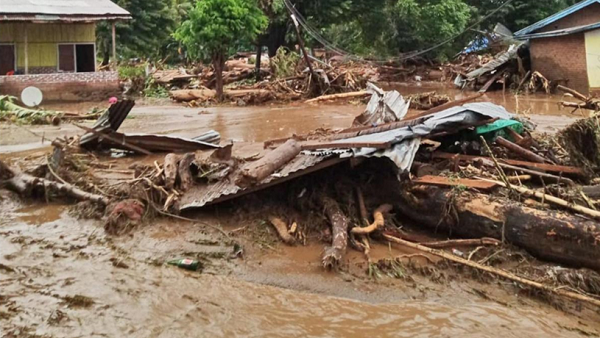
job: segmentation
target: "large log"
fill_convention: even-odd
[[[332,242],[331,246],[326,247],[322,259],[322,263],[325,268],[330,269],[338,267],[341,262],[346,251],[348,240],[348,229],[349,223],[347,218],[343,213],[336,201],[328,197],[324,197],[320,199],[323,205],[324,211],[331,225],[332,231]]]
[[[554,210],[540,210],[529,208],[508,200],[497,198],[491,199],[486,195],[467,192],[459,194],[455,191],[435,187],[415,186],[403,191],[401,202],[398,206],[403,214],[429,228],[447,231],[459,237],[470,238],[489,237],[507,241],[526,250],[536,257],[546,260],[578,267],[585,267],[600,271],[600,248],[597,243],[600,233],[600,229],[597,223]]]
[[[25,196],[30,195],[35,191],[39,189],[47,195],[52,193],[70,197],[80,201],[92,201],[105,206],[109,204],[110,200],[104,196],[90,193],[82,190],[68,183],[61,183],[45,179],[32,176],[12,169],[0,160],[0,187],[5,187],[10,190]]]
[[[260,182],[261,181],[269,176],[299,154],[301,150],[301,146],[295,140],[291,139],[285,143],[267,154],[259,160],[251,163],[243,169],[243,177],[254,183]]]

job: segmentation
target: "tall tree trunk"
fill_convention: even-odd
[[[223,74],[222,74],[225,62],[225,58],[223,53],[216,53],[213,57],[213,65],[215,70],[216,86],[216,93],[218,102],[222,102],[224,98],[223,81]]]
[[[284,45],[286,41],[285,39],[288,28],[287,23],[278,23],[269,25],[268,30],[267,39],[264,44],[268,47],[268,53],[269,57],[274,57],[276,54],[278,48]]]
[[[102,61],[101,66],[103,66],[103,67],[108,65],[110,61],[110,51],[107,44],[104,44],[103,48],[102,46]]]
[[[255,65],[256,80],[258,83],[261,79],[261,73],[260,75],[261,69],[261,63],[262,49],[262,45],[259,41],[257,48],[256,58]]]

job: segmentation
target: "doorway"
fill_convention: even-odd
[[[94,45],[90,44],[77,44],[75,50],[76,48],[76,66],[77,64],[76,71],[79,72],[95,72],[96,65],[95,64],[95,50]]]
[[[4,76],[11,72],[16,72],[16,67],[15,46],[12,44],[0,44],[0,76]]]

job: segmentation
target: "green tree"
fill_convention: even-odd
[[[394,15],[393,19],[395,23],[395,42],[397,47],[400,52],[407,52],[426,48],[462,32],[468,25],[471,15],[471,9],[463,0],[398,0],[395,5],[393,11]],[[435,55],[439,57],[445,57],[454,51],[453,45],[449,44],[436,50]]]
[[[504,7],[496,14],[489,18],[486,22],[482,24],[483,28],[492,28],[497,22],[501,23],[514,32],[526,27],[547,17],[581,0],[546,0],[542,1],[520,0],[513,0],[511,3]],[[473,17],[473,21],[477,20],[489,14],[507,1],[505,0],[467,0],[465,1],[475,9],[475,14]]]
[[[179,2],[170,3],[164,0],[112,0],[117,4],[130,12],[132,16],[132,20],[117,23],[116,31],[117,35],[117,46],[119,54],[127,58],[132,57],[159,57],[163,46],[168,42],[175,28],[176,20],[178,14],[177,9],[171,6]],[[111,30],[110,23],[99,23],[97,30],[98,47],[104,59],[103,63],[108,63],[111,47]]]
[[[197,2],[195,7],[189,14],[189,18],[176,31],[174,35],[176,39],[184,44],[191,56],[210,59],[214,67],[216,79],[216,85],[217,97],[220,102],[223,98],[223,82],[222,73],[225,62],[231,48],[237,45],[255,41],[257,37],[267,26],[267,18],[253,0],[205,0]]]

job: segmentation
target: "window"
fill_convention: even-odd
[[[6,75],[12,73],[16,71],[16,57],[15,48],[14,44],[0,44],[0,76]]]
[[[58,70],[65,72],[94,72],[96,67],[95,62],[95,44],[58,44]]]

